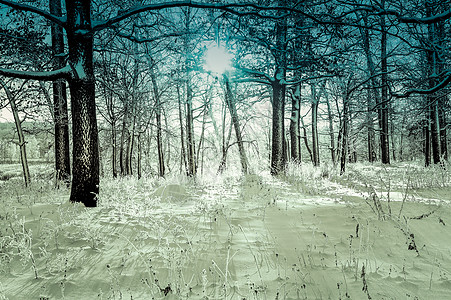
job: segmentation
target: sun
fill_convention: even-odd
[[[205,60],[205,66],[207,70],[212,72],[221,74],[232,69],[231,62],[232,57],[230,53],[223,47],[214,46],[207,49]]]

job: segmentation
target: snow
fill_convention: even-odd
[[[451,182],[448,172],[439,175],[431,170],[402,165],[388,166],[356,164],[349,166],[347,175],[340,177],[333,167],[290,166],[286,177],[273,178],[266,172],[241,177],[233,174],[198,179],[195,183],[180,177],[163,179],[145,178],[102,179],[99,208],[89,209],[66,202],[69,191],[53,189],[53,182],[36,180],[30,189],[22,189],[20,180],[13,178],[3,184],[0,196],[0,299],[116,299],[274,299],[368,299],[368,294],[373,299],[448,299],[451,292],[451,230]],[[373,190],[378,196],[383,214],[378,216],[367,199]],[[414,187],[406,188],[407,181]]]

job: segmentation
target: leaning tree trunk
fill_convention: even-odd
[[[65,79],[58,79],[53,82],[53,106],[54,128],[55,154],[55,166],[57,187],[61,182],[68,186],[70,183],[70,161],[69,138],[68,112],[67,107],[66,84]],[[51,27],[52,43],[52,50],[54,58],[53,68],[56,70],[62,68],[66,65],[64,54],[64,43],[63,28],[53,23]],[[60,17],[62,16],[61,0],[49,0],[50,12],[54,15]]]
[[[20,148],[20,155],[23,172],[24,180],[26,188],[31,182],[31,179],[29,170],[27,157],[26,152],[26,144],[22,128],[21,121],[18,114],[18,110],[16,105],[14,96],[4,82],[0,80],[0,86],[4,89],[10,104],[11,110],[13,114],[14,119],[19,141],[18,144]]]
[[[224,74],[224,79],[226,90],[226,101],[231,117],[233,126],[235,130],[235,133],[239,150],[240,157],[240,161],[242,166],[242,170],[243,174],[248,174],[248,162],[243,143],[241,131],[238,114],[237,113],[235,100],[231,91],[230,84],[228,77]]]
[[[66,0],[67,18],[67,24],[66,28],[69,51],[69,63],[75,73],[69,82],[71,97],[73,135],[73,169],[72,186],[70,198],[71,202],[81,202],[88,207],[93,207],[97,206],[97,199],[99,191],[99,165],[98,132],[96,116],[95,93],[95,79],[93,69],[93,35],[91,31],[91,1],[83,0]]]

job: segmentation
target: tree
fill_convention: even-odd
[[[68,186],[70,184],[69,129],[67,104],[66,83],[64,79],[60,78],[53,81],[53,114],[54,124],[55,156],[55,167],[57,184],[61,182]],[[63,31],[61,27],[54,23],[51,24],[52,48],[52,53],[54,57],[53,70],[57,70],[65,66],[64,47],[64,40]],[[50,13],[58,17],[62,17],[62,13],[61,0],[50,0],[49,3]]]

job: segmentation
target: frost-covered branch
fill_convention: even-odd
[[[25,71],[6,69],[0,68],[0,75],[8,77],[23,79],[42,80],[54,80],[62,78],[69,78],[72,74],[72,70],[69,65],[57,70],[51,71],[37,71],[39,72],[31,71]]]
[[[30,5],[20,3],[12,1],[4,0],[0,0],[0,4],[3,4],[17,10],[31,12],[41,16],[54,23],[59,25],[63,27],[65,26],[66,19],[63,17],[59,17],[52,14],[48,12]]]
[[[238,16],[253,15],[264,18],[278,19],[286,17],[285,15],[265,14],[260,13],[260,11],[283,11],[297,13],[302,15],[319,23],[324,23],[324,22],[311,15],[306,13],[302,10],[294,8],[281,6],[264,6],[253,3],[230,3],[226,4],[212,3],[204,3],[192,1],[170,1],[172,2],[158,3],[134,7],[108,20],[102,22],[98,22],[93,26],[93,30],[96,31],[107,28],[132,16],[140,13],[159,10],[169,8],[182,7],[186,7],[208,9],[215,9],[231,13]],[[249,9],[242,11],[237,9]]]
[[[391,94],[395,97],[400,98],[404,98],[408,97],[413,94],[418,94],[423,95],[432,94],[444,88],[449,84],[451,83],[451,71],[449,71],[445,73],[445,77],[443,80],[433,87],[428,89],[410,89],[405,92],[401,94]]]

